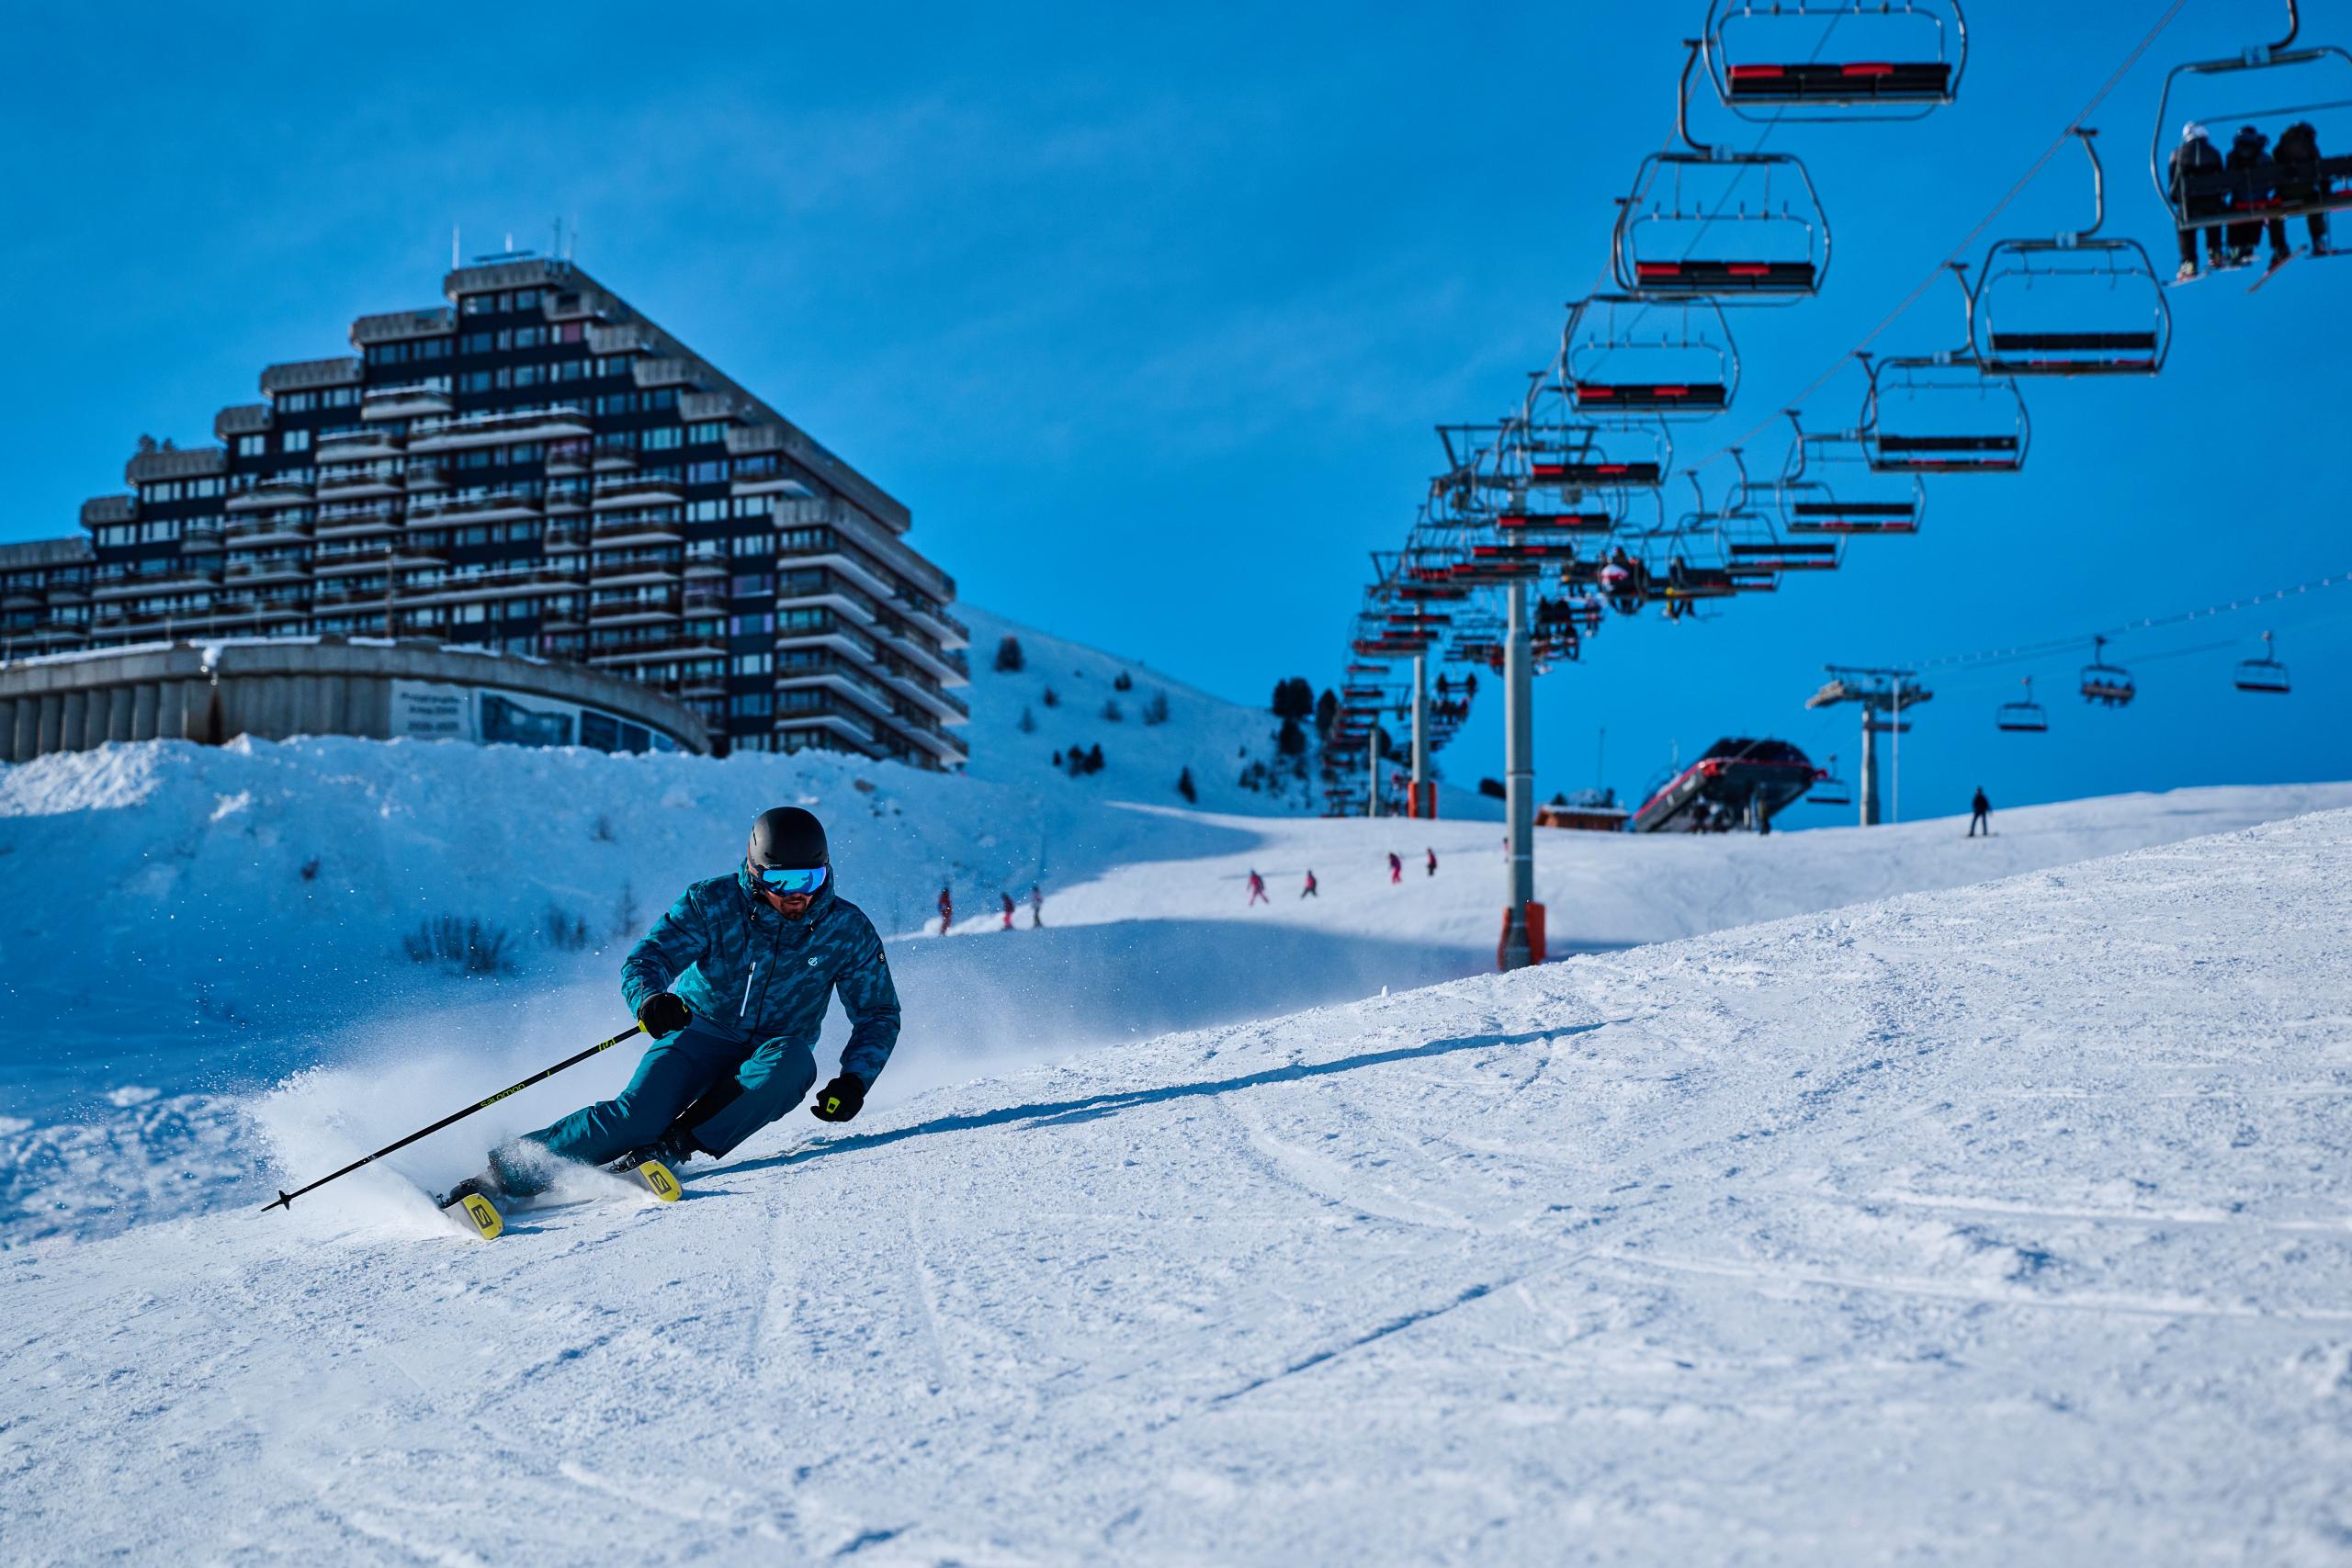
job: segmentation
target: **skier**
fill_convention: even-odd
[[[1426,874],[1432,877],[1437,874],[1438,863],[1433,847],[1428,847],[1426,851]]]
[[[1013,921],[1016,906],[1010,893],[1001,890],[1001,930],[1009,931],[1014,929]]]
[[[2268,154],[2268,138],[2253,126],[2245,126],[2235,135],[2224,164],[2232,177],[2230,186],[2233,209],[2256,213],[2252,219],[2230,223],[2229,233],[2232,265],[2250,264],[2257,239],[2263,236],[2267,225],[2274,268],[2284,262],[2288,247],[2284,220],[2274,217],[2265,221],[2258,213],[2272,203],[2276,169]]]
[[[682,1164],[697,1153],[720,1157],[802,1101],[817,1077],[813,1049],[831,997],[838,993],[852,1025],[837,1075],[818,1092],[811,1113],[827,1122],[852,1121],[890,1055],[900,1030],[900,1008],[882,944],[865,914],[837,895],[822,824],[803,808],[777,807],[754,819],[743,863],[731,874],[693,883],[631,950],[622,964],[622,991],[651,1043],[625,1089],[492,1151],[488,1169],[443,1198],[444,1208],[469,1193],[526,1196],[551,1185],[550,1160]]]
[[[1973,816],[1968,836],[1972,839],[1976,836],[1979,827],[1983,828],[1985,836],[1990,837],[1989,816],[1989,800],[1980,784],[1975,790],[1972,804]]]
[[[1401,885],[1402,862],[1399,855],[1393,851],[1388,852],[1387,858],[1391,875],[1392,885]]]
[[[2273,150],[2277,174],[2277,195],[2282,203],[2300,205],[2314,202],[2322,193],[2321,154],[2317,143],[2315,128],[2308,121],[2296,121],[2280,133]],[[2328,224],[2326,213],[2315,210],[2305,214],[2312,254],[2321,255],[2328,252]]]
[[[1032,919],[1032,929],[1042,929],[1042,916],[1043,897],[1040,885],[1034,882],[1028,899]]]
[[[947,934],[952,924],[953,908],[951,890],[948,886],[943,885],[936,901],[936,909],[941,920],[939,934],[944,935]]]
[[[1246,908],[1261,902],[1271,903],[1262,877],[1252,868],[1248,874],[1248,888],[1249,896]]]
[[[2203,125],[2191,121],[2183,127],[2181,141],[2170,155],[2167,188],[2174,203],[2185,218],[2208,220],[2203,230],[2208,265],[2217,269],[2225,265],[2222,230],[2216,220],[2226,208],[2225,197],[2212,192],[2192,192],[2188,183],[2197,176],[2210,176],[2222,170],[2222,161]],[[2197,276],[2195,226],[2178,230],[2180,265],[2177,278],[2184,280]]]
[[[1300,897],[1302,898],[1319,897],[1317,879],[1310,866],[1306,872],[1305,882]]]

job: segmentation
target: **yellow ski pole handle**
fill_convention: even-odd
[[[262,1211],[288,1207],[295,1199],[445,1128],[622,1043],[642,1032],[642,1025],[633,1024],[628,1029],[379,1149],[328,1175],[290,1192],[280,1190],[276,1200]]]

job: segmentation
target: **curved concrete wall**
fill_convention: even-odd
[[[17,762],[51,751],[86,750],[110,740],[182,739],[217,744],[242,735],[277,740],[305,734],[390,739],[395,682],[422,682],[559,701],[601,711],[663,736],[682,750],[703,753],[709,748],[706,728],[695,713],[650,688],[609,676],[590,667],[448,649],[432,642],[353,643],[332,639],[152,645],[109,652],[0,663],[0,761]]]

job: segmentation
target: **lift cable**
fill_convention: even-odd
[[[2188,611],[2147,617],[2082,635],[1910,661],[1919,670],[1985,667],[2076,650],[2102,637],[2114,641],[2126,634],[2178,626],[2274,604],[2288,599],[2352,583],[2352,570]],[[2203,649],[2138,657],[2142,662],[2189,651],[2211,651]]]

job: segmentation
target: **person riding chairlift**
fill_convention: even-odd
[[[2273,150],[2277,196],[2283,204],[2303,204],[2314,201],[2322,193],[2321,154],[2314,127],[2307,121],[2296,121],[2280,133]],[[2314,210],[2305,215],[2312,254],[2321,256],[2329,251],[2327,215]],[[2283,221],[2275,226],[2283,232]]]
[[[2255,217],[2229,224],[2230,262],[2233,266],[2250,264],[2256,242],[2267,229],[2274,266],[2284,261],[2289,249],[2284,220],[2273,215],[2266,220],[2259,214],[2272,204],[2277,171],[2268,151],[2268,137],[2251,125],[2243,127],[2234,139],[2224,165],[2231,176],[2230,191],[2232,209],[2255,213]]]
[[[2221,173],[2224,162],[2212,145],[2205,126],[2192,121],[2183,127],[2181,141],[2171,154],[2168,172],[2170,197],[2184,218],[2216,220],[2226,210],[2226,197],[2212,191],[2194,192],[2188,187],[2192,177]],[[2203,230],[2208,265],[2217,269],[2226,265],[2222,228],[2215,221],[2207,221]],[[2179,230],[2180,267],[2177,276],[2183,280],[2197,276],[2195,227]]]

